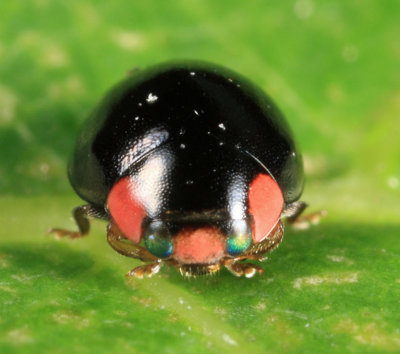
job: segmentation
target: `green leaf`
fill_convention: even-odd
[[[0,352],[64,353],[77,352],[138,352],[251,353],[400,352],[400,241],[400,154],[399,27],[396,15],[400,10],[397,2],[335,2],[304,0],[276,2],[260,1],[211,1],[137,2],[77,1],[61,2],[38,0],[30,2],[3,1],[0,13],[0,305]],[[80,125],[102,95],[131,69],[175,58],[204,59],[225,65],[249,77],[263,87],[284,111],[304,153],[307,181],[303,199],[310,204],[310,211],[326,209],[329,215],[318,225],[304,231],[285,230],[285,242],[262,264],[265,274],[249,279],[236,278],[224,270],[212,277],[184,279],[173,269],[164,268],[151,279],[127,281],[124,273],[141,263],[114,253],[105,240],[105,223],[95,222],[90,236],[78,240],[57,240],[44,234],[51,226],[75,228],[69,210],[83,203],[74,194],[66,178],[66,165]]]

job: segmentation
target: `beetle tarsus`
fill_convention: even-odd
[[[89,217],[103,219],[107,219],[107,215],[104,209],[100,208],[88,204],[74,208],[72,213],[75,221],[78,227],[79,231],[73,231],[60,228],[50,228],[47,232],[47,234],[54,234],[59,238],[63,237],[67,237],[71,239],[76,239],[88,235],[90,230],[90,226]]]
[[[224,262],[224,267],[228,270],[234,275],[238,277],[245,276],[246,278],[250,278],[254,276],[256,273],[261,274],[265,271],[260,267],[254,264],[246,263],[236,263],[236,260],[232,259],[234,260],[228,260]]]
[[[288,223],[294,228],[300,230],[308,229],[311,225],[317,225],[320,221],[321,218],[326,216],[327,215],[327,211],[326,210],[322,210],[316,212],[305,215],[301,217],[299,217],[295,220]]]
[[[80,232],[76,231],[72,231],[64,229],[56,228],[52,228],[48,229],[46,234],[48,235],[50,234],[54,234],[56,238],[62,238],[67,237],[71,239],[83,238],[81,237],[86,236]]]
[[[143,279],[145,276],[148,277],[152,277],[153,275],[158,273],[162,265],[161,261],[156,263],[148,264],[140,266],[137,267],[131,270],[127,273],[127,276],[131,278],[134,277],[139,279]]]
[[[311,225],[315,225],[319,223],[321,218],[327,216],[327,211],[323,210],[304,215],[302,214],[308,205],[304,202],[299,201],[286,205],[282,213],[282,217],[286,217],[286,222],[294,228],[300,230],[308,229]]]

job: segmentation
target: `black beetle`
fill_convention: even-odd
[[[107,238],[110,245],[121,254],[151,263],[134,268],[127,274],[139,278],[157,273],[162,264],[174,265],[184,275],[211,274],[224,266],[235,275],[250,277],[263,269],[257,265],[237,262],[244,260],[261,260],[281,242],[283,235],[282,216],[296,221],[307,204],[298,201],[303,189],[303,164],[286,121],[269,97],[247,79],[225,68],[202,62],[172,62],[136,71],[109,92],[85,124],[80,134],[68,171],[70,181],[77,194],[89,204],[74,208],[74,216],[80,231],[76,232],[59,229],[50,229],[59,236],[80,237],[89,233],[89,216],[108,220]]]

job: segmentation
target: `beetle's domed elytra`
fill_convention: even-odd
[[[89,202],[99,206],[104,204],[113,185],[151,151],[159,148],[168,143],[173,155],[189,166],[189,159],[198,160],[197,152],[208,156],[201,158],[205,161],[218,157],[218,149],[223,147],[246,154],[277,181],[287,202],[291,202],[299,198],[303,184],[303,174],[301,156],[297,150],[289,129],[283,118],[271,100],[259,88],[243,77],[225,68],[201,62],[174,62],[137,71],[118,85],[106,96],[93,113],[81,132],[69,169],[69,175],[72,185],[80,196]],[[225,159],[220,159],[219,164],[235,164]],[[203,174],[209,172],[205,162]],[[189,177],[185,183],[192,183]]]

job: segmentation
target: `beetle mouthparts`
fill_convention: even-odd
[[[209,275],[216,273],[220,269],[220,265],[218,264],[188,264],[186,265],[182,265],[179,267],[179,271],[182,276],[190,277],[194,276],[198,276]]]

